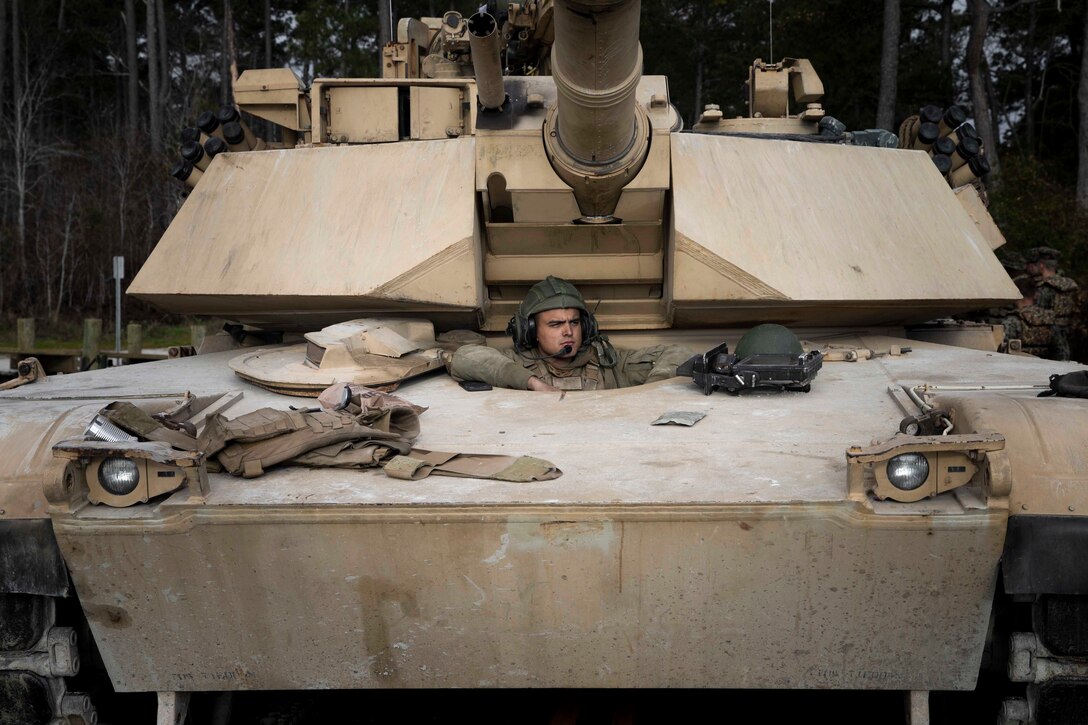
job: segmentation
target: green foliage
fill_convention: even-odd
[[[287,48],[296,57],[306,59],[304,74],[307,78],[326,77],[375,77],[378,69],[377,52],[377,11],[368,4],[342,2],[341,0],[310,0],[301,7],[295,16],[296,24]]]
[[[773,31],[773,55],[767,2],[672,2],[668,0],[646,0],[643,4],[643,27],[664,28],[664,33],[642,33],[646,73],[669,75],[671,97],[690,125],[701,109],[694,109],[696,68],[703,59],[702,103],[718,103],[726,117],[747,115],[744,85],[752,60],[779,61],[785,57],[810,59],[825,84],[824,108],[852,129],[872,128],[879,89],[880,51],[883,20],[881,4],[862,6],[849,0],[826,0],[822,2],[780,2],[774,4]],[[940,15],[929,7],[904,4],[903,10],[897,119],[906,117],[928,102],[945,105],[956,101],[951,68],[942,68],[939,62]]]
[[[1072,201],[1075,190],[1055,180],[1053,165],[1033,158],[1008,154],[1003,161],[1003,181],[1000,190],[992,193],[990,211],[1008,241],[1007,249],[1022,252],[1035,246],[1049,246],[1062,252],[1061,266],[1066,274],[1080,280],[1088,279],[1088,216],[1078,213]]]
[[[157,321],[143,322],[142,340],[144,350],[191,344],[192,336],[191,325],[203,325],[209,335],[222,328],[223,321],[216,319],[209,320],[185,317],[177,321]],[[35,347],[41,350],[78,350],[82,347],[83,320],[73,316],[55,321],[36,320]],[[7,324],[0,324],[0,348],[16,346],[17,328],[13,321]],[[100,346],[102,350],[113,350],[115,338],[111,319],[104,319]],[[127,321],[123,321],[122,346],[127,349]]]

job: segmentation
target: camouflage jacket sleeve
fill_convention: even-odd
[[[484,382],[497,387],[528,390],[528,382],[533,373],[512,359],[512,352],[508,354],[485,345],[466,345],[457,349],[450,365],[450,373],[456,379]]]
[[[635,350],[621,352],[618,374],[621,386],[625,387],[655,382],[676,376],[676,368],[694,354],[688,347],[677,345],[657,345]]]

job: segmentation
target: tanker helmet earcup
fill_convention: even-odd
[[[536,334],[535,315],[531,315],[527,318],[523,317],[520,312],[512,317],[507,325],[506,332],[511,338],[516,348],[520,350],[530,349],[536,345]]]
[[[524,324],[523,326],[525,349],[531,349],[537,345],[537,332],[535,318],[535,313],[524,320]]]

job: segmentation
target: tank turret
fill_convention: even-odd
[[[305,90],[289,69],[244,72],[235,87],[240,110],[280,126],[285,147],[189,160],[206,171],[132,285],[129,293],[174,312],[214,315],[267,329],[309,331],[363,315],[424,316],[441,329],[464,327],[501,332],[527,288],[550,273],[573,280],[592,302],[604,330],[754,324],[904,324],[1004,303],[1018,294],[992,251],[1003,243],[971,184],[948,188],[982,172],[982,162],[940,165],[968,157],[974,143],[960,140],[961,154],[946,134],[931,143],[930,153],[883,148],[896,141],[889,132],[847,132],[822,109],[823,85],[808,60],[756,61],[749,70],[749,118],[723,119],[720,109],[708,109],[692,132],[683,132],[664,77],[642,75],[638,0],[566,0],[512,5],[504,17],[457,15],[401,23],[396,41],[386,48],[386,78],[316,80]],[[200,117],[199,128],[242,151],[234,109]],[[964,120],[950,111],[933,116],[939,129]],[[927,125],[910,147],[931,142]],[[521,75],[497,76],[502,62]]]

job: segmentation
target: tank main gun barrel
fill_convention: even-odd
[[[559,0],[554,7],[555,42],[553,46],[551,64],[559,100],[546,121],[545,139],[552,165],[561,178],[573,188],[584,222],[610,222],[623,187],[634,178],[648,154],[649,123],[645,113],[636,103],[635,94],[642,72],[642,50],[639,42],[640,0]]]
[[[495,17],[485,12],[478,12],[470,17],[467,22],[471,55],[477,86],[477,96],[482,107],[486,109],[497,109],[502,106],[506,98],[502,74],[501,51],[501,37]]]

